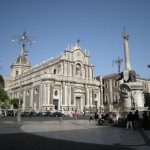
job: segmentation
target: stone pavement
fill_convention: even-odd
[[[4,121],[3,124],[5,124],[7,128],[4,128],[6,129],[0,131],[0,134],[4,134],[4,131],[8,135],[14,133],[25,133],[29,135],[31,135],[35,137],[44,137],[52,140],[52,139],[58,142],[59,141],[67,142],[70,144],[75,144],[72,149],[79,144],[78,150],[81,146],[83,150],[86,146],[89,150],[91,145],[88,144],[92,144],[92,148],[91,149],[98,147],[98,149],[114,149],[139,150],[150,150],[150,130],[144,131],[145,130],[137,131],[127,130],[123,128],[114,127],[108,126],[100,126],[96,125],[95,121],[90,122],[87,120],[63,120],[62,122],[56,121],[45,121],[39,122],[27,121],[20,123],[19,124],[11,121]],[[10,128],[12,130],[9,130],[9,126]],[[19,130],[17,130],[18,128],[19,126]],[[53,149],[57,149],[56,147]]]

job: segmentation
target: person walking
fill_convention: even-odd
[[[127,116],[127,124],[126,129],[128,130],[130,126],[131,131],[133,127],[133,122],[132,124],[133,120],[133,115],[131,111]]]
[[[93,121],[93,114],[91,112],[90,114],[89,123],[92,119]]]
[[[76,121],[77,119],[77,113],[75,111],[73,114],[73,117]]]
[[[139,129],[143,129],[143,112],[141,110],[139,113]]]
[[[63,117],[61,113],[59,116],[59,123],[62,123],[63,121]]]
[[[97,122],[99,116],[98,111],[96,111],[94,117],[95,121]]]
[[[148,116],[146,111],[144,111],[143,116],[143,126],[144,130],[148,130],[148,126],[149,122]]]
[[[139,130],[139,114],[138,110],[136,110],[133,116],[134,131],[135,130]]]

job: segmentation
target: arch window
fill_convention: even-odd
[[[53,73],[56,74],[56,69],[55,70],[54,68]]]
[[[38,88],[35,88],[35,94],[38,94]]]
[[[30,93],[29,89],[28,91],[27,89],[27,95],[31,94]]]
[[[82,65],[78,64],[76,66],[76,75],[80,76],[81,74],[81,66]]]
[[[19,73],[17,69],[16,71],[16,75],[20,74]]]

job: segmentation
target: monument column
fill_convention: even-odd
[[[54,88],[52,83],[50,86],[50,105],[53,105],[53,88]]]
[[[126,34],[125,29],[124,30],[123,34],[124,42],[124,49],[125,63],[125,70],[131,70],[130,61],[129,52],[128,43],[128,39],[129,35]]]

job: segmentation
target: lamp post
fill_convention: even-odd
[[[21,100],[22,94],[21,96],[22,88],[22,83],[23,67],[24,59],[27,55],[27,51],[25,49],[26,43],[30,43],[30,47],[31,46],[33,45],[31,44],[35,42],[35,37],[28,36],[27,37],[26,32],[22,32],[24,33],[22,35],[18,35],[14,36],[13,34],[12,39],[13,42],[18,41],[19,46],[21,43],[22,47],[20,55],[20,61],[21,65],[20,80],[19,95],[18,111],[17,114],[17,122],[21,122]]]
[[[0,69],[1,69],[0,73],[2,76],[2,69],[1,60],[0,63]]]
[[[124,60],[119,57],[118,58],[117,60],[113,60],[113,64],[116,64],[118,67],[118,73],[120,73],[121,64]]]

